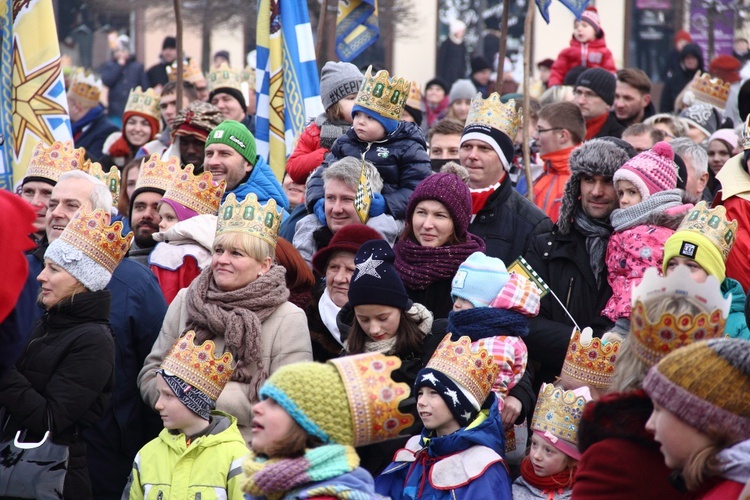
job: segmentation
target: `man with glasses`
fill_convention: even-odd
[[[575,103],[579,108],[586,122],[587,131],[585,140],[607,136],[620,138],[624,128],[610,112],[615,99],[616,79],[612,73],[600,68],[590,68],[582,73],[578,78],[574,89]]]

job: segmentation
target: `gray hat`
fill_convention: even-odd
[[[449,100],[451,104],[457,100],[462,99],[466,99],[470,100],[474,98],[478,91],[470,79],[460,79],[455,81],[451,87],[449,94]]]
[[[358,93],[364,80],[364,76],[356,66],[350,63],[344,62],[335,62],[329,61],[324,66],[321,73],[320,92],[325,110],[329,108],[348,95]]]
[[[707,136],[707,138],[717,131],[724,120],[722,113],[713,106],[705,103],[695,103],[682,111],[679,116],[691,126],[697,128]]]

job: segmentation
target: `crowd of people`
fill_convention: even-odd
[[[0,192],[0,233],[11,276],[0,293],[0,333],[6,345],[0,365],[1,447],[0,496],[83,498],[430,498],[691,498],[726,499],[750,496],[750,314],[745,294],[750,286],[750,122],[739,58],[718,56],[703,73],[701,49],[684,37],[657,115],[647,74],[636,68],[616,68],[595,9],[590,7],[575,24],[570,47],[541,64],[543,80],[531,90],[531,109],[522,109],[523,88],[499,94],[488,61],[473,57],[470,75],[445,66],[457,47],[441,47],[438,74],[423,86],[382,70],[329,61],[322,66],[320,89],[325,112],[311,120],[298,139],[281,181],[256,150],[252,69],[233,69],[225,52],[207,76],[190,60],[177,83],[173,37],[164,40],[161,63],[147,72],[120,46],[99,76],[82,70],[71,73],[67,89],[74,140],[36,146],[18,193]],[[68,449],[66,464],[35,472],[40,481],[12,474],[24,456],[12,440],[17,430],[32,442],[44,436]],[[527,173],[521,153],[523,115],[529,120],[531,164]],[[452,23],[450,43],[456,46],[466,26]],[[107,108],[99,101],[103,83],[110,88]],[[184,100],[177,112],[177,84]]]

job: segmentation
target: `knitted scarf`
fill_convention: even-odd
[[[365,352],[369,353],[372,352],[380,352],[386,355],[394,355],[395,351],[395,346],[397,338],[396,336],[389,339],[378,341],[373,341],[369,340],[365,342]]]
[[[612,212],[610,219],[614,232],[618,232],[638,226],[646,224],[649,219],[654,213],[663,212],[675,207],[682,205],[682,198],[680,190],[675,189],[655,193],[645,200],[632,206],[622,209],[617,209]]]
[[[395,268],[407,288],[415,290],[423,290],[433,283],[441,280],[452,279],[461,263],[465,261],[473,252],[485,252],[485,244],[483,240],[475,235],[468,233],[465,242],[453,245],[446,245],[439,247],[425,247],[409,238],[401,238],[394,247],[395,257]]]
[[[321,147],[330,150],[337,138],[345,134],[351,126],[351,125],[345,122],[333,122],[329,121],[324,113],[318,116],[315,120],[315,124],[319,127],[320,131],[319,140]]]
[[[471,189],[470,193],[472,201],[472,215],[476,215],[486,204],[486,203],[489,198],[496,190],[500,188],[503,179],[495,184],[486,188],[480,189]]]
[[[532,486],[541,490],[543,494],[556,493],[563,493],[564,490],[573,488],[575,472],[571,473],[569,468],[551,476],[541,477],[536,474],[534,470],[529,457],[528,456],[523,459],[521,466],[521,475],[525,481]],[[553,494],[550,498],[554,498]]]
[[[601,130],[606,122],[608,118],[608,113],[604,113],[597,117],[592,118],[586,121],[586,136],[585,140],[589,140],[595,137]]]
[[[460,336],[467,336],[474,342],[483,338],[498,336],[510,336],[525,337],[528,333],[528,319],[519,312],[487,307],[456,311],[450,311],[448,318],[448,332],[451,332],[453,340],[457,340]]]
[[[578,209],[574,215],[574,221],[578,229],[586,238],[586,246],[589,257],[591,267],[597,283],[597,287],[601,287],[602,276],[602,272],[605,268],[605,258],[606,250],[609,238],[612,232],[612,228],[609,223],[595,219],[590,218],[583,210]]]
[[[218,337],[223,337],[227,348],[234,356],[237,362],[237,366],[230,379],[243,383],[248,383],[250,387],[249,397],[251,401],[256,399],[258,391],[268,375],[268,369],[263,366],[260,341],[263,321],[267,318],[282,304],[288,300],[289,292],[285,283],[285,268],[274,264],[269,271],[241,289],[228,292],[220,290],[213,279],[213,271],[209,265],[190,285],[186,296],[187,318],[186,330],[195,330],[197,344]]]
[[[358,467],[360,461],[354,447],[337,444],[330,444],[307,450],[303,456],[295,458],[275,458],[267,459],[257,455],[252,450],[243,465],[244,477],[241,481],[241,487],[244,492],[254,496],[267,498],[271,500],[281,499],[292,490],[316,482],[327,480],[352,471]]]

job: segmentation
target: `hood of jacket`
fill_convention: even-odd
[[[698,60],[698,66],[697,70],[685,70],[686,73],[695,73],[695,71],[700,70],[702,73],[704,70],[704,61],[703,57],[702,50],[699,45],[692,43],[687,43],[680,52],[679,59],[681,66],[686,56],[690,55],[695,56]]]
[[[251,193],[255,193],[260,203],[265,204],[268,200],[273,199],[276,201],[277,205],[283,208],[285,212],[288,212],[289,206],[288,200],[279,182],[268,164],[262,156],[258,155],[254,166],[248,178],[243,180],[235,189],[225,192],[221,202],[225,201],[229,193],[234,193],[238,201],[242,201],[245,197]]]
[[[50,308],[44,316],[50,328],[57,329],[65,329],[87,323],[109,323],[111,300],[111,294],[109,290],[105,289],[100,291],[79,293],[75,297],[66,299]]]
[[[744,314],[746,299],[746,295],[742,286],[737,280],[730,278],[726,278],[721,284],[721,292],[724,297],[731,293],[730,313],[740,313]]]
[[[211,413],[212,422],[208,425],[213,425],[208,434],[194,439],[190,446],[187,446],[185,433],[174,433],[165,428],[159,433],[159,439],[176,452],[181,454],[193,449],[211,447],[238,440],[244,442],[237,426],[237,421],[235,417],[229,414],[214,410]],[[233,432],[224,432],[231,428],[235,428]],[[213,419],[216,419],[214,424]]]
[[[217,215],[206,214],[202,214],[176,223],[164,232],[158,232],[153,234],[153,239],[158,242],[166,242],[177,245],[193,243],[197,243],[210,251],[216,235],[217,219]]]

